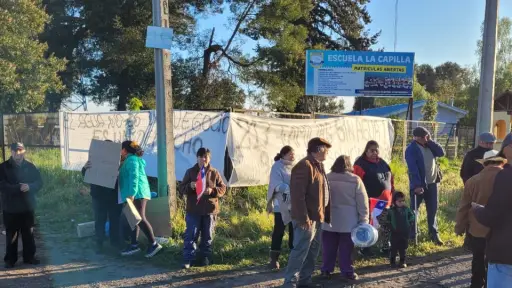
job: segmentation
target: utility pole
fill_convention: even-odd
[[[483,40],[483,47],[481,63],[480,83],[480,87],[478,103],[478,108],[475,138],[475,146],[478,146],[478,137],[481,133],[488,132],[492,132],[493,128],[494,89],[495,83],[495,70],[498,24],[498,20],[499,0],[486,0]]]
[[[395,5],[395,15],[394,32],[394,52],[396,52],[397,44],[398,25],[398,4],[399,0],[396,0]]]
[[[155,61],[155,77],[156,99],[157,128],[158,170],[158,197],[168,197],[169,207],[171,215],[176,212],[176,190],[175,171],[173,120],[172,88],[171,77],[171,55],[169,50],[165,49],[154,49]],[[153,14],[153,26],[169,28],[168,1],[162,0],[152,0]]]

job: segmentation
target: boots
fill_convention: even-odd
[[[280,267],[278,260],[280,255],[280,252],[278,251],[270,251],[270,259],[269,268],[273,270],[277,270],[281,268]]]

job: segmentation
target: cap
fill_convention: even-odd
[[[496,150],[492,150],[485,152],[482,159],[475,160],[478,162],[482,164],[489,161],[502,161],[506,162],[506,159],[497,155],[500,153]]]
[[[507,146],[512,144],[512,133],[509,133],[502,142],[501,146],[501,150],[502,150]]]
[[[416,137],[427,137],[425,136],[430,135],[430,133],[426,128],[419,126],[413,130],[413,136]]]
[[[18,143],[13,143],[10,145],[11,149],[11,151],[25,150],[24,144],[20,142],[16,142]]]
[[[496,142],[496,138],[493,134],[488,132],[483,132],[485,133],[480,134],[479,139],[479,141],[488,143],[492,143]]]
[[[316,137],[309,140],[308,145],[308,152],[312,152],[316,150],[317,147],[322,146],[326,146],[327,148],[331,148],[332,146],[328,141],[324,139],[319,137]]]

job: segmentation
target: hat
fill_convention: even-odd
[[[509,145],[511,145],[512,143],[512,133],[509,133],[502,142],[501,146],[501,150],[502,150]]]
[[[475,160],[478,162],[482,164],[489,161],[501,161],[506,162],[506,159],[502,157],[498,156],[499,152],[495,150],[492,150],[485,152],[482,159]]]
[[[326,146],[327,148],[331,148],[332,146],[328,141],[324,139],[319,137],[317,137],[310,139],[308,143],[308,147],[307,151],[311,153],[312,152],[313,152],[320,146]]]
[[[16,142],[18,143],[13,143],[10,145],[11,151],[25,150],[24,144],[20,142]]]
[[[492,143],[496,142],[496,138],[493,134],[488,132],[483,132],[485,133],[480,134],[479,139],[479,141],[488,143]]]
[[[413,136],[416,137],[427,137],[425,136],[430,135],[430,133],[426,128],[419,126],[413,130]]]

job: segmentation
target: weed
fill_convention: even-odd
[[[266,186],[229,189],[227,195],[221,200],[221,212],[218,217],[214,241],[214,265],[206,269],[194,268],[198,271],[207,270],[219,271],[264,264],[268,261],[268,255],[273,225],[273,215],[269,215],[265,212],[266,202]],[[87,185],[83,185],[81,173],[62,170],[59,149],[29,151],[28,158],[35,163],[41,171],[45,186],[38,195],[37,219],[41,231],[45,234],[60,234],[67,235],[72,239],[76,236],[76,223],[92,221],[93,217],[90,198]],[[438,224],[441,238],[446,241],[446,246],[439,247],[428,241],[425,206],[420,209],[420,245],[410,247],[408,254],[412,256],[419,256],[450,249],[461,246],[463,241],[462,237],[457,237],[453,231],[453,219],[463,186],[458,174],[460,161],[450,161],[442,159],[440,163],[444,176],[440,190]],[[152,260],[155,263],[169,267],[176,267],[181,263],[183,241],[182,236],[185,230],[184,211],[184,199],[178,198],[178,210],[172,221],[173,232],[165,250]],[[409,191],[407,173],[407,168],[401,160],[395,159],[390,163],[395,179],[396,189],[405,192]],[[384,258],[356,261],[356,266],[378,263],[383,263]],[[286,265],[288,252],[286,235],[283,244],[282,265]]]

